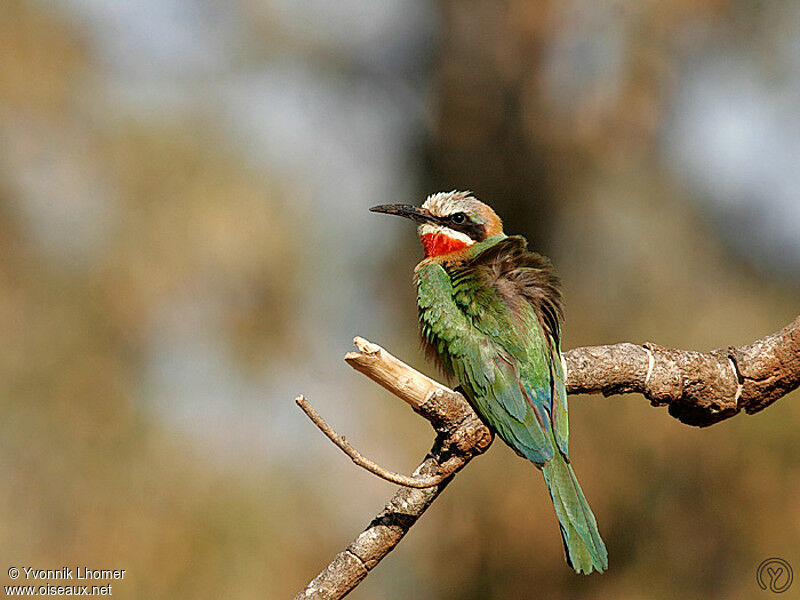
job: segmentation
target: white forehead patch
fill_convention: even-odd
[[[476,242],[467,235],[444,226],[425,223],[419,226],[418,231],[419,236],[430,235],[443,234],[452,239],[458,240],[469,246],[473,245]]]
[[[433,214],[440,217],[446,216],[453,213],[462,211],[464,208],[464,202],[469,196],[469,192],[459,192],[454,191],[450,192],[440,192],[429,196],[423,204],[423,208],[427,209]]]

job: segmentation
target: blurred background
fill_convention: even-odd
[[[292,402],[299,392],[367,455],[396,470],[410,473],[433,442],[429,424],[341,361],[356,333],[376,341],[418,368],[435,375],[419,350],[411,273],[422,254],[410,224],[369,214],[369,205],[421,201],[434,190],[471,189],[556,263],[564,281],[567,319],[564,348],[629,340],[703,350],[745,343],[781,328],[800,312],[800,10],[797,0],[674,0],[627,2],[580,0],[137,0],[4,0],[0,8],[0,565],[44,568],[79,565],[128,570],[113,595],[125,598],[290,598],[367,524],[395,488],[358,469],[318,433]],[[577,577],[564,564],[556,520],[538,472],[499,443],[462,473],[386,561],[351,595],[355,599],[682,598],[760,598],[754,572],[762,559],[778,555],[800,569],[800,398],[796,392],[756,416],[740,415],[704,431],[683,425],[638,397],[572,397],[572,458],[609,547],[611,567],[605,576]]]

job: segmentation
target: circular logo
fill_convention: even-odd
[[[774,557],[764,560],[758,567],[756,575],[756,580],[759,586],[763,590],[768,590],[774,593],[782,593],[786,591],[791,587],[793,580],[793,572],[789,563],[785,559]]]

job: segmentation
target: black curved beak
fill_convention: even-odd
[[[375,206],[368,209],[372,212],[401,216],[412,220],[419,223],[435,223],[436,219],[429,211],[412,205],[402,204],[388,204]]]

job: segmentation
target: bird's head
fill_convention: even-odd
[[[402,204],[381,205],[372,207],[370,211],[406,217],[418,223],[418,233],[424,249],[426,257],[442,256],[463,250],[488,238],[503,235],[502,222],[496,213],[487,205],[474,198],[470,192],[453,191],[436,193],[428,197],[421,207]]]

